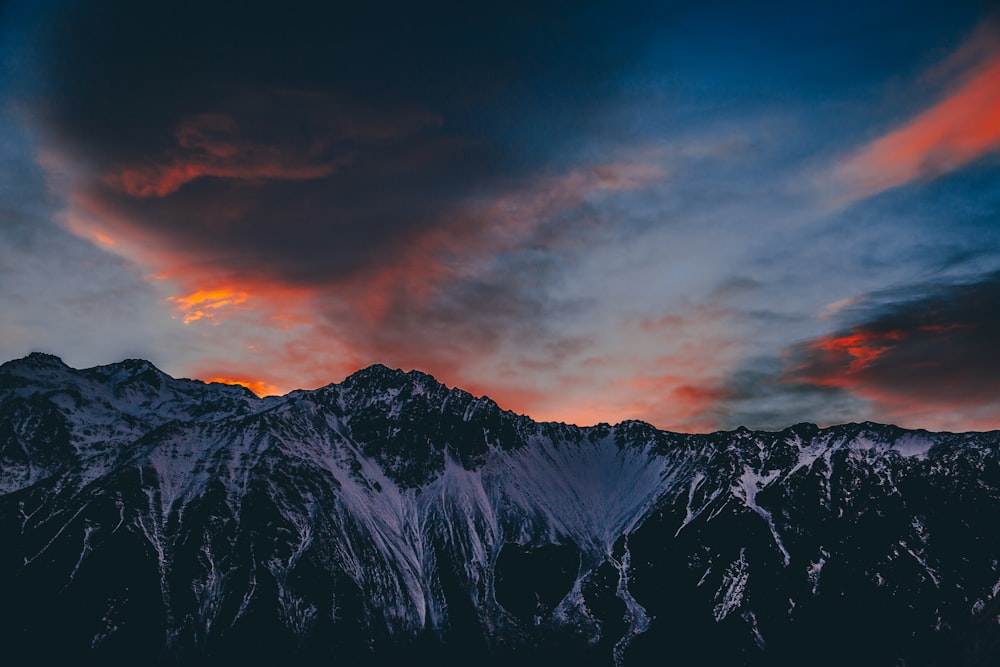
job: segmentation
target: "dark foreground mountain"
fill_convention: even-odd
[[[584,428],[532,421],[422,375],[372,366],[336,385],[261,400],[240,387],[173,379],[143,360],[75,371],[54,357],[36,354],[0,366],[0,661],[4,664],[281,664],[376,665],[418,661],[447,664],[714,665],[994,665],[1000,663],[1000,433],[936,434],[868,423],[822,429],[803,423],[780,432],[733,431],[694,436],[665,432],[638,421]]]

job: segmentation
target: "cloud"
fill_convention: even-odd
[[[143,43],[128,45],[145,67],[144,78],[100,48],[80,49],[76,30],[61,45],[48,75],[63,103],[37,118],[50,155],[73,167],[66,227],[140,266],[159,290],[172,290],[168,308],[194,340],[216,344],[212,352],[185,355],[182,373],[266,383],[278,391],[324,384],[373,361],[429,371],[449,382],[487,393],[511,408],[530,411],[541,393],[531,369],[554,369],[578,355],[586,337],[564,329],[561,316],[579,305],[554,299],[548,287],[570,250],[581,245],[602,221],[594,212],[604,204],[662,181],[667,175],[655,150],[625,146],[594,152],[595,160],[556,150],[588,120],[599,99],[579,101],[580,92],[601,87],[609,69],[621,67],[588,41],[565,72],[562,49],[552,50],[548,39],[466,41],[461,32],[424,44],[443,25],[482,20],[459,13],[436,25],[432,10],[399,29],[402,42],[373,49],[370,41],[393,33],[406,10],[375,28],[368,24],[342,41],[297,34],[264,68],[246,70],[238,60],[254,56],[241,45],[197,41],[189,57],[207,64],[205,70],[187,71],[187,61],[168,58],[181,34],[199,33],[201,23],[151,33]],[[537,89],[545,89],[544,105],[572,103],[564,129],[534,135]],[[92,26],[110,44],[127,40],[129,19],[111,2],[113,20]],[[565,39],[601,33],[575,13],[557,24]],[[510,25],[506,14],[490,33],[507,26],[505,35],[541,30],[549,9],[539,10],[537,23]],[[350,67],[302,62],[300,49],[309,41],[329,63],[351,63]],[[220,51],[202,59],[206,44]]]
[[[848,191],[851,200],[864,198],[914,181],[930,179],[959,168],[1000,148],[1000,25],[993,21],[984,24],[953,56],[927,74],[926,79],[933,81],[947,80],[947,91],[941,99],[919,114],[857,150],[838,165],[834,172],[834,180]]]
[[[234,348],[193,360],[186,371],[200,378],[235,378],[257,392],[257,383],[268,384],[267,394],[326,384],[369,362],[430,371],[447,383],[490,395],[507,408],[546,416],[542,391],[537,388],[539,375],[556,373],[586,348],[585,338],[562,326],[562,315],[580,306],[551,298],[546,287],[564,259],[564,250],[582,244],[597,223],[591,217],[604,200],[625,195],[662,181],[666,173],[646,149],[601,164],[576,166],[568,171],[514,184],[509,191],[475,197],[454,205],[449,212],[405,233],[355,237],[347,248],[319,224],[298,229],[278,218],[256,217],[255,210],[237,208],[226,223],[251,234],[258,226],[284,237],[284,245],[232,237],[232,244],[218,245],[210,236],[215,208],[207,208],[187,239],[186,224],[160,227],[147,211],[196,194],[195,182],[165,197],[134,197],[97,185],[77,200],[77,230],[88,239],[100,234],[116,240],[113,248],[146,268],[161,282],[177,289],[169,300],[178,318],[193,330],[232,343]],[[371,261],[348,265],[352,253],[375,258]],[[248,196],[276,184],[254,183]]]
[[[909,299],[881,307],[858,325],[797,345],[790,354],[790,367],[783,372],[783,382],[842,390],[872,403],[878,414],[916,426],[929,427],[1000,428],[1000,418],[996,417],[1000,394],[1000,357],[996,352],[996,341],[1000,339],[1000,273],[994,273],[977,282],[926,287]]]
[[[918,239],[897,220],[816,235],[814,193],[782,190],[783,175],[857,130],[858,116],[832,122],[829,101],[847,102],[953,36],[965,13],[943,30],[916,11],[903,20],[908,27],[872,44],[863,31],[898,13],[897,8],[836,12],[829,22],[792,23],[752,13],[724,22],[693,4],[627,3],[609,14],[606,4],[583,2],[447,5],[242,4],[239,13],[217,3],[181,1],[136,12],[133,3],[113,0],[37,8],[31,61],[17,79],[37,81],[24,96],[50,172],[68,173],[65,227],[132,272],[146,305],[168,321],[172,373],[233,380],[268,392],[323,385],[373,361],[425,371],[536,417],[587,422],[639,418],[681,430],[704,430],[756,415],[765,423],[868,413],[860,388],[819,374],[798,378],[757,358],[809,337],[802,354],[842,361],[843,374],[872,372],[897,350],[885,336],[816,338],[855,306],[875,307],[852,297],[920,269],[915,245],[943,247],[937,236]],[[901,179],[924,178],[968,155],[952,150],[965,135],[933,135],[923,157],[898,157],[937,108],[972,91],[997,52],[983,41],[928,75],[927,86],[946,86],[941,102],[844,160],[840,176],[862,197]],[[966,103],[954,103],[964,121],[982,121]],[[813,317],[828,302],[825,322]],[[844,66],[845,45],[855,66]]]
[[[346,109],[328,96],[295,94],[279,90],[263,92],[240,110],[240,121],[231,113],[206,112],[184,117],[179,122],[174,133],[174,144],[160,155],[144,157],[142,161],[113,169],[103,177],[104,183],[133,197],[166,197],[195,180],[209,177],[254,182],[273,180],[309,180],[323,178],[358,157],[360,149],[398,141],[428,128],[440,125],[440,119],[433,114],[403,111],[395,114],[372,110]],[[294,133],[284,130],[289,124],[297,128]]]
[[[258,396],[261,397],[277,395],[281,393],[279,389],[274,386],[262,381],[250,379],[236,379],[221,376],[217,377],[207,377],[203,380],[208,383],[218,383],[242,386],[248,389]]]
[[[728,376],[723,383],[726,393],[724,400],[716,409],[716,428],[732,428],[743,426],[755,429],[780,430],[794,423],[807,422],[828,425],[864,420],[887,421],[868,402],[841,388],[794,380],[786,377],[787,366],[781,359],[769,356],[743,360],[739,368]]]
[[[99,239],[148,267],[159,276],[180,282],[189,293],[172,298],[179,310],[190,311],[197,305],[213,310],[245,303],[250,292],[291,290],[324,291],[328,298],[351,303],[354,317],[379,324],[398,303],[425,303],[435,289],[448,289],[463,281],[481,282],[483,276],[494,274],[494,261],[526,249],[542,250],[570,242],[573,227],[592,225],[585,208],[601,198],[644,188],[663,179],[664,170],[641,153],[618,161],[574,168],[565,174],[510,184],[510,190],[456,201],[443,210],[421,213],[420,193],[399,206],[411,209],[409,217],[378,193],[361,206],[389,207],[383,220],[372,221],[366,214],[351,210],[345,197],[341,220],[327,220],[338,216],[337,197],[322,189],[304,191],[281,211],[246,203],[268,197],[269,184],[257,183],[247,189],[211,188],[211,196],[178,192],[166,197],[125,196],[93,184],[74,200],[71,228],[85,238]],[[323,184],[338,191],[336,178]]]
[[[567,374],[561,396],[553,407],[576,423],[591,424],[601,421],[614,423],[626,419],[640,419],[671,430],[687,432],[716,430],[731,392],[724,382],[728,371],[738,357],[740,346],[731,328],[734,313],[724,306],[695,306],[652,317],[644,317],[621,323],[607,334],[603,344],[587,348],[590,354]],[[602,350],[604,356],[592,356],[594,349]]]
[[[565,212],[578,193],[615,192],[651,175],[626,171],[650,166],[579,159],[579,131],[598,122],[610,98],[617,95],[615,74],[632,66],[653,34],[639,7],[623,7],[617,17],[635,29],[609,31],[603,14],[587,3],[555,3],[521,8],[443,6],[337,7],[315,4],[277,8],[252,2],[236,13],[217,3],[178,2],[170,11],[153,7],[137,13],[131,3],[113,0],[98,6],[50,7],[37,18],[38,46],[32,53],[32,76],[44,84],[26,93],[45,146],[79,170],[69,223],[75,231],[139,262],[153,273],[212,275],[215,285],[191,284],[184,289],[242,289],[239,284],[270,280],[289,286],[407,286],[415,294],[426,281],[440,282],[483,256],[477,248],[494,241],[501,252],[524,237],[520,229],[547,215],[545,207]],[[383,289],[369,289],[368,314],[377,313]],[[267,34],[268,49],[249,36]],[[506,232],[482,230],[488,224],[502,225]]]
[[[213,319],[217,311],[239,307],[247,302],[249,295],[243,291],[222,288],[222,289],[201,290],[185,295],[172,295],[168,300],[175,304],[178,311],[184,313],[184,325],[206,318]]]

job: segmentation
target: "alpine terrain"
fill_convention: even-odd
[[[534,422],[423,374],[373,366],[325,388],[260,399],[242,387],[171,378],[146,361],[133,360],[77,371],[50,355],[36,354],[0,366],[0,663],[19,664],[236,664],[345,665],[422,664],[747,665],[1000,665],[1000,433],[931,433],[869,423],[820,428],[804,422],[779,432],[733,431],[691,435],[661,431],[639,421],[589,427]]]

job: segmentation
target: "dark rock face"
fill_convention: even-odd
[[[432,660],[442,664],[550,664],[556,660],[588,665],[992,665],[1000,663],[1000,433],[936,434],[868,423],[825,428],[804,423],[776,433],[739,430],[703,435],[664,433],[638,421],[584,428],[532,421],[422,375],[373,365],[337,385],[260,400],[242,388],[171,378],[142,360],[77,371],[46,354],[0,365],[0,640],[6,665],[67,661],[86,664],[395,664],[402,660]]]
[[[573,544],[550,544],[538,546],[510,544],[501,547],[494,568],[494,588],[497,601],[506,611],[525,623],[533,624],[551,614],[562,600],[569,594],[578,576],[580,564],[580,552]]]

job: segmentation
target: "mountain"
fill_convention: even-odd
[[[548,664],[557,659],[585,665],[994,665],[1000,663],[1000,432],[955,434],[912,431],[868,422],[824,428],[802,423],[779,432],[734,431],[695,435],[666,432],[636,421],[588,427],[536,422],[419,373],[373,366],[323,388],[260,399],[241,387],[172,378],[140,359],[76,371],[54,356],[33,354],[0,366],[0,651],[5,665],[58,661],[80,664],[293,664],[376,665],[411,660],[460,665]]]

